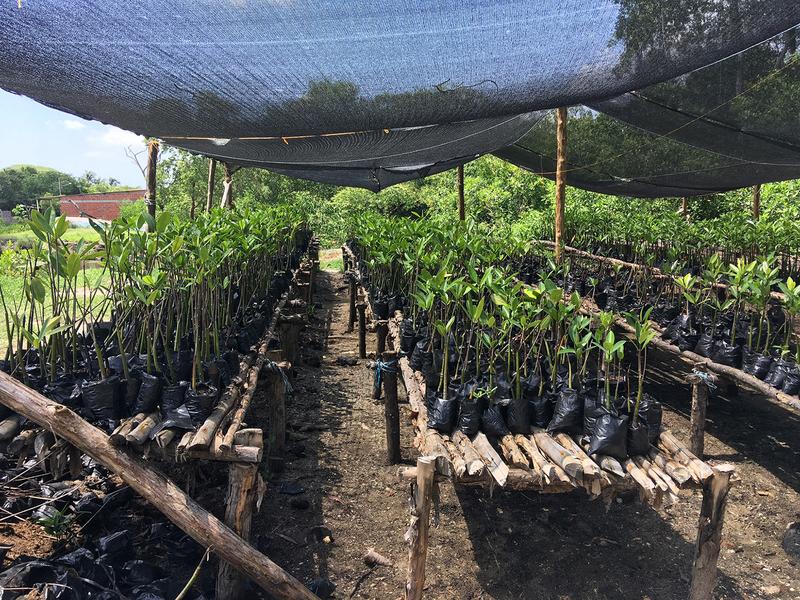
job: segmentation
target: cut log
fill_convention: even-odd
[[[713,471],[709,465],[699,459],[691,452],[669,431],[665,430],[659,435],[659,445],[661,446],[699,478],[700,482],[705,483],[713,476]]]
[[[690,449],[698,458],[702,458],[704,454],[704,444],[705,426],[708,398],[708,387],[699,377],[695,377],[696,381],[692,381],[691,409],[690,428]]]
[[[135,428],[147,417],[147,413],[139,413],[131,417],[122,421],[112,432],[109,437],[112,444],[117,445],[123,445],[127,443],[126,436]]]
[[[494,480],[502,487],[505,486],[509,471],[509,467],[503,461],[491,445],[485,434],[479,432],[472,441],[472,445],[485,464]]]
[[[450,460],[453,467],[454,473],[457,478],[463,477],[467,472],[467,466],[466,462],[458,448],[449,438],[443,436],[443,443],[450,455]]]
[[[649,455],[650,460],[661,469],[677,484],[679,488],[684,486],[692,480],[692,476],[688,469],[671,459],[669,459],[662,453],[655,448],[651,447]]]
[[[646,498],[651,499],[655,498],[655,494],[657,487],[655,483],[650,479],[646,472],[637,465],[629,458],[623,464],[626,470],[643,491]]]
[[[142,420],[140,424],[130,431],[125,437],[128,444],[137,445],[141,445],[148,440],[150,434],[155,427],[161,420],[160,414],[157,411],[149,414]]]
[[[644,471],[647,475],[663,493],[668,492],[670,488],[665,481],[663,481],[659,475],[655,471],[651,469],[651,463],[641,456],[634,456],[632,459],[637,466]]]
[[[530,465],[527,459],[516,443],[513,436],[511,434],[507,434],[500,439],[499,444],[504,457],[509,465],[524,469],[529,469]]]
[[[189,497],[164,475],[111,445],[106,435],[67,408],[51,401],[5,374],[0,372],[0,402],[60,436],[119,476],[126,483],[204,548],[211,547],[223,559],[231,563],[273,597],[287,600],[304,599],[311,600],[316,597],[302,584],[243,540],[234,532]]]
[[[225,393],[212,412],[198,429],[188,445],[188,449],[201,449],[208,448],[216,431],[229,411],[236,405],[240,395],[240,391],[239,387],[234,385]]]
[[[16,414],[8,417],[0,422],[0,441],[5,441],[13,439],[19,432],[23,418],[20,414]]]
[[[483,471],[485,467],[484,463],[475,449],[472,443],[466,435],[462,432],[457,430],[453,434],[452,438],[462,455],[466,464],[467,474],[471,476],[480,475]]]
[[[153,440],[158,448],[166,448],[173,440],[177,434],[177,430],[173,428],[167,428],[161,430],[154,436]]]
[[[555,477],[553,466],[544,457],[539,451],[535,444],[528,438],[521,434],[516,434],[515,440],[520,448],[522,449],[530,460],[534,471],[542,478],[545,484],[549,484]]]
[[[564,433],[558,433],[555,438],[561,445],[571,452],[574,456],[580,460],[584,472],[584,476],[595,477],[600,477],[600,468],[582,448],[568,435]]]
[[[538,448],[552,461],[557,465],[571,478],[582,485],[583,475],[583,468],[581,462],[566,449],[560,445],[547,433],[542,430],[536,430],[532,434]]]
[[[714,469],[712,478],[708,480],[704,487],[695,551],[689,595],[689,600],[709,600],[713,599],[717,572],[717,563],[721,546],[724,518],[731,477],[734,471],[733,467],[729,465],[721,465]]]

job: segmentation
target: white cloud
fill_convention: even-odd
[[[108,146],[124,146],[122,147],[141,145],[143,144],[143,138],[135,133],[112,126],[106,126],[101,134],[90,136],[89,141],[93,143]]]
[[[71,130],[77,130],[85,128],[87,126],[83,122],[76,120],[71,119],[63,120],[63,125],[66,129]]]

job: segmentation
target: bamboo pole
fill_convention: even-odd
[[[562,259],[563,234],[564,226],[565,183],[566,161],[566,137],[567,109],[564,107],[559,107],[556,112],[557,152],[556,175],[555,202],[555,230],[554,234],[555,248],[555,259],[558,264]]]
[[[56,434],[111,470],[139,494],[203,547],[212,547],[221,559],[228,561],[268,593],[276,598],[289,600],[317,598],[305,586],[243,540],[216,518],[193,500],[163,474],[111,445],[106,435],[66,407],[53,402],[0,371],[0,402]]]
[[[411,519],[409,528],[405,535],[405,539],[409,546],[409,560],[407,580],[405,590],[405,599],[410,600],[422,600],[425,578],[425,567],[428,543],[429,520],[432,500],[434,481],[435,457],[421,457],[417,459],[416,486],[412,487],[411,506]]]
[[[157,172],[157,167],[159,148],[159,140],[153,139],[148,142],[147,182],[146,189],[146,203],[149,215],[155,218],[156,212],[156,194]]]

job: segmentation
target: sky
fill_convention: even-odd
[[[145,150],[142,138],[134,133],[93,121],[89,121],[47,107],[27,98],[0,90],[0,169],[15,164],[30,164],[49,167],[77,176],[89,170],[104,178],[114,177],[123,185],[143,187],[144,183],[141,173],[132,160],[125,155],[125,149],[130,146],[137,150]],[[147,161],[143,154],[139,159]]]

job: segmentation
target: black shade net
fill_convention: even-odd
[[[773,37],[800,23],[800,3],[794,0],[489,0],[399,1],[353,5],[333,0],[144,0],[134,3],[117,0],[25,0],[0,4],[0,87],[62,110],[163,139],[169,143],[245,165],[262,166],[296,176],[375,189],[442,170],[511,144],[536,123],[535,111],[566,105],[588,104],[606,110],[598,103],[708,66]],[[548,147],[535,145],[551,121],[548,116],[508,152],[511,159],[529,168],[536,160],[547,162]],[[635,102],[617,98],[617,116],[631,115],[629,129],[640,133],[647,109],[625,108]],[[610,167],[587,176],[587,185],[622,194],[618,179],[608,186]],[[716,158],[709,165],[709,180],[727,176],[737,168]],[[701,181],[675,181],[663,189],[705,188]],[[582,109],[577,111],[594,126],[607,120]],[[581,149],[589,163],[600,149],[590,144]],[[659,100],[668,106],[671,99],[667,87]]]
[[[800,177],[800,54],[798,50],[798,29],[792,29],[733,57],[680,77],[586,107],[570,108],[568,126],[568,182],[573,185],[606,193],[646,197],[703,195],[756,184]],[[498,155],[535,172],[553,177],[555,168],[555,121],[550,114],[513,146],[500,151]]]

